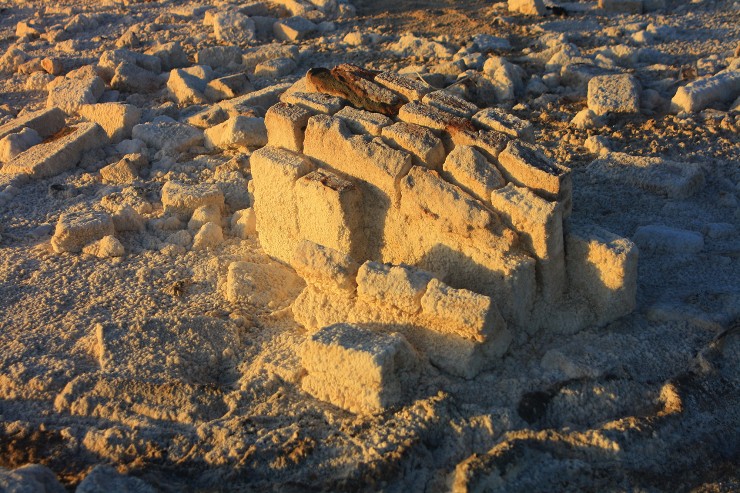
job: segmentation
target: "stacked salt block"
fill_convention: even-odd
[[[413,387],[418,379],[417,360],[413,349],[401,334],[393,333],[387,334],[346,324],[337,324],[322,329],[311,336],[302,348],[301,355],[302,363],[308,372],[302,383],[303,389],[316,397],[353,412],[372,414],[403,403],[405,396]]]
[[[466,378],[473,377],[480,371],[491,367],[508,348],[513,337],[492,298],[464,289],[453,289],[428,272],[402,265],[391,265],[368,261],[359,266],[350,256],[336,250],[305,240],[297,246],[292,263],[308,285],[293,304],[294,316],[311,334],[328,326],[347,322],[382,332],[399,332],[433,363],[448,372]]]
[[[39,179],[55,176],[76,166],[85,152],[97,148],[106,143],[107,138],[102,128],[95,123],[82,122],[72,127],[66,128],[39,144],[35,145],[15,156],[0,169],[0,173],[9,174],[22,174]]]
[[[506,351],[513,334],[548,330],[568,333],[592,324],[603,324],[631,311],[634,304],[637,249],[631,242],[603,232],[565,233],[573,207],[571,170],[547,158],[536,145],[532,125],[499,109],[481,109],[456,95],[432,90],[420,81],[384,72],[365,82],[368,95],[390,91],[405,101],[395,117],[354,108],[346,99],[313,91],[310,83],[300,82],[265,114],[268,145],[251,155],[256,229],[263,248],[271,256],[294,267],[308,284],[294,306],[295,318],[312,332],[345,321],[383,332],[400,332],[420,353],[448,372],[469,377],[490,366]]]

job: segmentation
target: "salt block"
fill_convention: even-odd
[[[275,308],[294,299],[303,286],[302,281],[290,270],[281,265],[274,262],[266,263],[257,263],[242,261],[229,263],[226,284],[226,297],[231,303],[245,302],[255,306]]]
[[[119,210],[114,213],[112,217],[116,231],[143,231],[145,227],[143,217],[129,205],[125,205]]]
[[[684,254],[692,254],[700,252],[704,247],[704,242],[703,235],[697,232],[660,225],[648,225],[639,227],[636,231],[633,237],[634,242],[644,251]]]
[[[207,222],[201,226],[197,233],[193,237],[193,250],[199,250],[214,247],[221,243],[224,238],[221,226],[212,222]]]
[[[66,132],[62,131],[46,141],[23,152],[8,162],[0,169],[0,173],[7,174],[21,174],[28,175],[34,178],[45,178],[57,175],[75,167],[85,152],[100,147],[106,143],[107,138],[99,125],[85,122],[68,128]]]
[[[496,305],[490,297],[464,289],[454,289],[433,277],[426,286],[426,291],[420,298],[421,308],[424,315],[440,322],[434,325],[434,329],[442,333],[454,334],[467,339],[482,342],[502,331],[506,331],[506,323],[500,314]]]
[[[457,95],[444,90],[436,90],[425,95],[422,99],[423,103],[443,111],[459,117],[468,118],[472,117],[479,109],[476,105]]]
[[[446,180],[458,186],[466,192],[485,203],[489,202],[492,191],[504,186],[506,182],[498,169],[482,154],[473,147],[462,145],[454,148],[447,156],[443,165],[443,175]]]
[[[421,308],[421,300],[432,277],[430,273],[400,265],[392,266],[371,261],[367,261],[359,269],[357,276],[357,295],[367,301],[392,305],[399,309],[412,314],[419,312]]]
[[[354,292],[356,288],[356,278],[359,265],[348,255],[339,251],[313,242],[308,240],[304,240],[298,244],[292,258],[291,265],[296,271],[307,283],[329,289],[340,289]]]
[[[557,299],[562,293],[566,282],[562,206],[556,202],[551,202],[541,198],[526,188],[518,187],[510,183],[503,188],[493,191],[491,200],[493,207],[507,224],[517,231],[523,244],[537,259],[537,272],[538,284],[544,297],[549,300]]]
[[[375,77],[374,81],[401,95],[408,101],[421,101],[424,96],[434,89],[424,82],[416,79],[402,76],[392,72],[382,72]]]
[[[132,130],[132,138],[142,140],[147,146],[170,153],[177,152],[183,152],[195,146],[201,145],[203,141],[203,132],[200,130],[189,125],[172,121],[154,121],[135,125]]]
[[[699,164],[684,162],[677,162],[662,158],[634,156],[625,153],[609,152],[592,162],[588,169],[592,173],[620,182],[630,184],[656,194],[678,199],[690,197],[704,186],[705,179],[704,175]]]
[[[204,91],[204,95],[212,102],[217,102],[222,100],[236,97],[246,92],[253,90],[253,87],[245,74],[241,73],[237,73],[209,81]]]
[[[242,50],[239,46],[229,45],[222,45],[220,46],[207,46],[201,49],[196,53],[195,58],[196,64],[202,66],[207,65],[213,69],[235,67],[241,65],[243,55]]]
[[[329,114],[334,114],[347,104],[344,99],[326,94],[314,92],[291,92],[285,93],[280,98],[282,102],[291,104],[302,107],[310,111],[315,112]]]
[[[517,12],[525,15],[536,16],[541,16],[548,13],[542,0],[508,0],[508,10],[511,12]]]
[[[639,113],[640,109],[640,94],[641,90],[639,82],[632,76],[628,74],[617,74],[613,75],[602,75],[591,78],[588,84],[588,108],[592,110],[598,115],[603,115],[609,113]]]
[[[103,183],[122,184],[132,183],[139,178],[139,163],[141,160],[135,158],[136,155],[127,155],[117,162],[106,166],[100,169],[100,175]],[[137,155],[144,159],[146,159],[143,155]]]
[[[105,83],[101,78],[95,75],[91,75],[78,78],[64,78],[60,77],[51,82],[48,87],[47,108],[59,108],[68,114],[72,114],[78,111],[82,105],[96,103],[103,93],[105,89]]]
[[[0,163],[7,162],[11,160],[18,155],[43,141],[39,134],[33,129],[24,127],[19,132],[10,134],[0,139]]]
[[[121,493],[155,493],[155,489],[143,480],[134,476],[129,476],[119,473],[113,466],[99,464],[95,466],[76,488],[75,493],[97,493],[103,491],[115,491]],[[52,493],[47,488],[46,493]]]
[[[330,167],[350,177],[356,178],[370,185],[394,201],[398,193],[399,182],[412,166],[412,157],[407,153],[390,147],[378,139],[374,140],[364,136],[353,136],[341,120],[324,115],[317,115],[309,119],[304,146],[304,151],[306,155],[325,163]]]
[[[42,137],[47,137],[55,134],[64,128],[66,116],[62,110],[56,107],[52,107],[33,112],[27,113],[0,126],[0,139],[8,135],[19,132],[24,128],[29,128],[34,130]]]
[[[162,61],[156,56],[148,55],[125,49],[117,49],[115,50],[109,50],[102,53],[98,62],[97,70],[105,80],[109,81],[113,78],[116,68],[123,63],[128,63],[136,65],[155,74],[159,74],[162,69]]]
[[[264,61],[256,66],[254,72],[254,77],[273,78],[283,77],[290,74],[296,70],[297,66],[294,59],[285,57],[287,58],[278,58]]]
[[[568,216],[572,208],[572,178],[570,169],[554,162],[548,158],[534,146],[517,140],[511,140],[498,157],[503,176],[509,181],[519,186],[525,186],[544,198],[550,200],[556,200],[562,204],[564,215]]]
[[[528,189],[508,183],[505,187],[495,190],[492,194],[492,203],[495,210],[518,232],[526,248],[540,258],[546,259],[563,250],[563,236],[561,207],[557,203],[548,201],[539,197]]]
[[[307,372],[302,382],[302,389],[317,398],[358,414],[372,414],[385,411],[406,401],[418,379],[418,359],[414,351],[402,335],[395,333],[388,334],[372,331],[348,324],[337,324],[323,328],[309,338],[301,349],[301,361]]]
[[[445,145],[448,146],[450,151],[456,146],[466,145],[475,147],[479,151],[485,155],[491,162],[497,162],[498,157],[507,145],[510,140],[506,134],[497,131],[487,130],[482,130],[476,131],[470,129],[468,124],[460,126],[455,125],[446,127],[446,135],[448,135],[451,143],[445,142]]]
[[[415,101],[404,105],[399,109],[398,118],[403,122],[415,124],[430,128],[438,132],[444,131],[452,124],[464,124],[466,120],[434,107],[420,102]]]
[[[566,263],[570,285],[586,298],[590,308],[596,315],[598,323],[605,323],[632,312],[636,303],[638,250],[632,241],[618,236],[595,225],[585,224],[571,224],[566,235]]]
[[[171,70],[167,84],[167,87],[176,102],[182,105],[193,104],[207,104],[208,100],[204,94],[207,85],[213,76],[212,70],[209,66],[203,65]]]
[[[224,208],[224,197],[223,193],[216,185],[203,183],[199,184],[186,184],[174,181],[169,181],[163,186],[161,198],[165,212],[170,212],[190,214],[199,207],[207,205],[213,205],[220,208]]]
[[[280,96],[293,84],[289,83],[282,83],[269,86],[257,91],[253,91],[238,97],[222,101],[218,104],[231,116],[235,116],[242,113],[246,110],[257,110],[259,115],[263,115],[270,107],[279,102]]]
[[[268,144],[277,147],[282,147],[288,150],[299,152],[303,152],[303,143],[308,120],[313,114],[313,112],[303,107],[281,102],[271,107],[267,112],[265,116],[265,123],[267,131]]]
[[[80,115],[88,120],[96,123],[101,126],[112,143],[117,143],[124,139],[127,139],[131,137],[133,126],[139,123],[141,116],[141,110],[137,107],[129,104],[111,103],[98,103],[100,104],[84,105],[80,108]]]
[[[142,92],[153,92],[158,90],[162,86],[163,81],[158,74],[145,69],[134,63],[124,61],[116,67],[110,83],[111,88],[117,90],[131,93]]]
[[[86,244],[114,234],[114,225],[111,217],[107,213],[96,211],[82,211],[80,212],[70,212],[64,213],[60,216],[56,226],[54,234],[51,240],[51,245],[56,253],[69,252],[80,252]]]
[[[403,122],[399,122],[392,125],[387,126],[382,129],[381,134],[384,138],[395,146],[407,151],[412,154],[413,164],[418,165],[425,166],[430,169],[440,171],[445,158],[445,150],[441,140],[429,129],[416,125]]]
[[[303,39],[317,31],[317,25],[302,16],[293,16],[275,22],[273,26],[273,31],[276,38],[280,40],[292,42]]]
[[[215,39],[221,42],[238,45],[248,44],[254,41],[256,37],[256,28],[254,20],[240,12],[236,11],[222,11],[216,13],[213,17],[213,24]]]
[[[223,109],[216,105],[197,110],[196,112],[183,117],[183,122],[200,129],[206,129],[220,124],[226,121],[230,117]]]
[[[740,96],[740,70],[726,70],[714,75],[695,80],[678,89],[671,101],[671,109],[675,112],[697,112],[716,102],[729,102]]]
[[[443,180],[437,173],[415,165],[401,183],[404,198],[408,194],[424,209],[442,220],[446,226],[447,230],[452,232],[463,233],[471,229],[485,228],[496,223],[496,218],[481,204],[458,187]]]
[[[355,258],[363,258],[365,249],[364,222],[361,211],[361,203],[362,197],[360,191],[353,183],[325,170],[316,170],[298,179],[295,184],[295,194],[298,205],[298,218],[300,235],[304,238],[348,254]]]
[[[221,124],[204,130],[205,145],[209,149],[220,148],[222,149],[227,148],[260,147],[266,145],[268,139],[266,127],[264,119],[259,117],[239,116],[230,118]]]
[[[494,130],[525,141],[534,144],[535,142],[534,129],[531,122],[521,119],[499,108],[487,108],[476,113],[473,117],[473,121],[482,127],[490,130]]]
[[[125,249],[119,240],[114,236],[108,235],[83,247],[82,252],[86,254],[95,256],[99,258],[103,258],[120,257],[124,255]]]
[[[393,121],[388,117],[379,113],[375,113],[364,110],[357,109],[350,106],[345,106],[333,116],[340,118],[351,132],[357,134],[367,134],[375,136],[380,136],[383,128],[393,124]]]
[[[273,43],[249,48],[245,50],[242,57],[242,62],[246,69],[253,71],[258,64],[271,59],[280,58],[291,58],[297,61],[299,57],[299,49],[297,45],[286,45],[279,43]]]
[[[256,216],[252,207],[235,211],[231,220],[231,228],[232,234],[242,239],[248,238],[256,233]]]
[[[310,280],[308,285],[301,291],[292,303],[292,309],[294,320],[311,334],[315,333],[324,327],[338,323],[357,322],[354,312],[357,300],[353,289],[339,289],[318,285],[311,285]]]
[[[250,160],[254,193],[254,206],[257,230],[262,247],[268,255],[287,263],[291,261],[295,248],[302,239],[299,228],[298,217],[298,205],[294,190],[295,182],[301,177],[312,171],[314,165],[302,155],[283,149],[270,146],[266,146],[253,153]]]
[[[205,224],[209,222],[219,225],[221,222],[221,209],[218,205],[212,204],[200,206],[194,210],[192,215],[188,223],[188,230],[198,230]]]

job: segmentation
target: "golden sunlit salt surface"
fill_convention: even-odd
[[[138,492],[289,491],[413,492],[738,491],[740,244],[740,23],[731,0],[592,0],[577,2],[454,0],[6,0],[0,7],[0,492]]]

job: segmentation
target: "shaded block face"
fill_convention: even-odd
[[[265,118],[265,123],[267,130],[268,144],[272,146],[280,147],[297,152],[302,152],[306,128],[308,123],[308,119],[312,116],[312,112],[302,107],[285,103],[278,103],[270,108],[267,112]]]
[[[297,245],[302,239],[299,228],[298,217],[298,206],[294,190],[295,182],[301,177],[313,170],[312,164],[302,155],[280,148],[266,146],[253,153],[250,160],[254,193],[254,207],[260,243],[267,254],[289,264]]]
[[[352,183],[326,170],[316,170],[297,180],[295,187],[300,235],[304,238],[360,259],[364,257],[364,240],[363,227],[364,223],[361,211],[362,196],[358,188]]]
[[[402,335],[395,333],[387,334],[369,330],[348,324],[336,324],[322,329],[308,339],[301,350],[301,359],[307,373],[302,382],[302,389],[317,398],[356,413],[367,414],[377,413],[404,402],[418,379],[418,357]]]
[[[341,119],[351,132],[357,134],[367,134],[375,136],[380,136],[383,128],[393,124],[392,120],[384,115],[354,108],[350,106],[346,106],[335,114],[336,117]]]
[[[492,204],[494,208],[509,225],[518,231],[527,249],[538,258],[546,259],[553,257],[555,253],[563,250],[562,216],[557,203],[547,201],[539,197],[529,190],[512,184],[492,192]]]
[[[321,164],[343,176],[350,178],[360,190],[363,198],[361,213],[363,217],[366,242],[366,254],[368,258],[375,258],[382,247],[384,240],[384,232],[386,217],[393,204],[396,204],[400,195],[399,182],[412,166],[411,156],[405,152],[391,148],[380,139],[375,139],[362,135],[352,135],[341,120],[324,115],[316,115],[309,120],[304,143],[304,153]]]
[[[0,139],[20,131],[25,127],[35,130],[41,137],[47,137],[60,131],[64,127],[66,116],[63,111],[58,108],[48,108],[34,112],[28,113],[7,123],[0,126]]]
[[[505,180],[497,168],[482,154],[471,146],[456,146],[445,160],[443,167],[443,176],[452,183],[457,185],[465,191],[484,203],[488,203],[492,191],[505,186]]]
[[[510,184],[493,192],[491,201],[494,208],[506,223],[518,232],[523,244],[537,259],[537,267],[538,283],[546,299],[556,299],[562,292],[566,281],[564,259],[563,219],[561,207],[558,203],[546,201],[527,189]]]
[[[572,225],[566,236],[566,256],[568,275],[571,285],[587,299],[597,317],[598,323],[603,323],[630,313],[634,309],[636,301],[638,249],[629,239],[620,237],[594,225]]]
[[[133,126],[139,123],[141,116],[141,110],[137,107],[129,104],[111,103],[99,103],[101,104],[83,105],[80,109],[80,115],[87,119],[100,125],[103,129],[111,142],[116,143],[126,138],[130,138],[132,132]]]
[[[531,122],[522,119],[510,114],[499,108],[487,108],[480,111],[473,116],[473,121],[482,127],[491,130],[497,131],[508,135],[513,138],[517,138],[533,144],[535,143],[534,129]]]
[[[311,284],[326,287],[330,289],[336,288],[353,291],[356,287],[356,277],[359,266],[351,257],[339,251],[313,242],[305,239],[296,247],[291,264],[298,274]]]
[[[506,324],[495,305],[490,297],[464,289],[453,289],[435,278],[429,282],[426,291],[421,299],[421,305],[423,314],[436,320],[435,329],[441,332],[455,334],[465,338],[481,342],[498,332],[505,330]]]
[[[498,157],[503,176],[515,185],[527,187],[545,199],[562,203],[564,215],[568,216],[572,208],[572,179],[570,169],[564,166],[555,163],[548,158],[540,151],[534,147],[520,141],[512,140]]]
[[[427,212],[442,220],[449,231],[464,232],[473,229],[485,228],[495,222],[494,216],[479,203],[456,186],[446,182],[436,173],[417,166],[416,165],[402,181],[402,194],[412,198]]]
[[[431,274],[422,271],[401,266],[394,266],[368,261],[359,268],[357,279],[357,290],[358,296],[372,302],[386,303],[411,314],[416,313],[421,309],[421,299],[425,292],[427,285],[432,278]]]
[[[382,128],[382,136],[386,139],[393,145],[411,153],[414,164],[424,166],[430,169],[441,170],[442,164],[445,158],[445,151],[441,140],[430,130],[422,126],[401,122]]]

